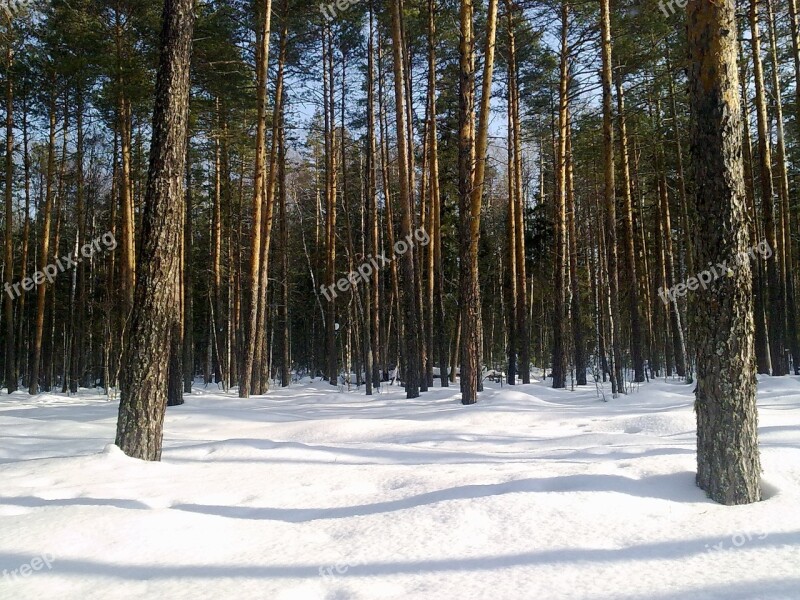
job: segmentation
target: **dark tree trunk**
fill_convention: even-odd
[[[6,151],[5,174],[5,235],[4,258],[4,279],[5,291],[4,295],[5,345],[5,383],[9,394],[17,391],[17,379],[15,361],[15,327],[12,284],[13,280],[13,151],[14,144],[13,131],[13,83],[11,70],[13,63],[13,50],[9,39],[6,54]]]
[[[708,290],[699,289],[691,295],[691,310],[697,346],[697,371],[696,408],[698,428],[698,463],[697,484],[715,501],[729,505],[752,503],[759,500],[761,467],[758,448],[755,369],[753,333],[752,272],[746,261],[728,277],[722,277]],[[691,137],[695,187],[696,233],[694,240],[697,264],[715,263],[747,251],[748,235],[742,156],[742,119],[738,95],[735,1],[720,2],[693,2],[688,5],[688,32],[690,55],[689,75],[693,128]]]
[[[192,33],[195,19],[193,0],[165,0],[160,44],[161,53],[156,85],[149,170],[143,211],[141,261],[137,276],[129,339],[121,372],[121,395],[116,443],[129,456],[146,460],[160,460],[167,393],[169,356],[173,325],[179,317],[177,313],[180,305],[181,240],[184,233],[185,201],[182,186],[186,145]]]

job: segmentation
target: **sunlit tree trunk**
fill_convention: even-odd
[[[255,357],[260,296],[260,284],[262,247],[262,211],[264,206],[266,167],[266,145],[265,141],[267,113],[267,83],[272,9],[272,0],[264,0],[262,8],[258,13],[258,24],[256,58],[256,93],[257,115],[255,147],[255,160],[253,186],[251,251],[248,287],[250,293],[245,334],[244,362],[239,383],[239,396],[244,399],[250,396]]]
[[[408,144],[413,140],[407,140],[405,84],[405,68],[403,55],[404,39],[402,35],[400,7],[398,2],[391,2],[391,30],[394,65],[394,78],[399,177],[399,200],[401,211],[401,237],[406,238],[412,234],[413,191],[409,186]],[[407,399],[419,397],[420,387],[420,365],[416,295],[413,285],[416,280],[415,270],[414,247],[409,244],[408,250],[400,257],[404,286],[401,295],[405,323],[403,341],[405,348],[404,381]]]
[[[569,21],[569,7],[567,2],[562,0],[561,7],[561,33],[557,136],[557,146],[555,156],[556,192],[553,210],[554,228],[554,298],[552,318],[553,338],[552,376],[553,388],[565,388],[568,375],[567,336],[567,261],[566,197],[567,129],[569,75],[568,69],[569,51],[568,41]]]
[[[149,169],[144,202],[142,229],[141,267],[138,271],[129,340],[121,373],[121,392],[116,443],[128,456],[151,461],[160,460],[168,382],[169,356],[173,325],[179,318],[182,237],[184,233],[185,201],[183,187],[186,152],[192,35],[194,24],[194,0],[165,0],[161,36],[161,54],[156,84]]]
[[[55,174],[56,115],[56,106],[54,74],[51,78],[52,85],[48,108],[49,118],[49,128],[45,204],[42,216],[42,224],[38,263],[38,270],[43,271],[49,259],[50,251],[50,234],[52,219],[53,195],[53,181]],[[33,354],[29,386],[29,394],[36,395],[39,391],[39,381],[43,339],[46,302],[46,282],[42,282],[36,289],[36,315],[34,329]]]
[[[784,355],[785,337],[785,318],[784,287],[779,266],[780,262],[779,257],[784,249],[778,245],[776,226],[776,215],[772,166],[771,144],[766,103],[766,95],[761,54],[758,14],[758,0],[750,0],[750,9],[749,14],[754,73],[756,106],[759,146],[761,197],[765,239],[775,255],[766,262],[767,282],[767,294],[766,311],[769,330],[769,340],[772,370],[772,375],[785,375],[788,371]]]
[[[777,210],[780,217],[780,235],[778,235],[778,244],[781,250],[782,276],[785,288],[786,324],[786,334],[795,374],[800,374],[800,345],[798,345],[794,284],[793,251],[789,185],[785,136],[783,103],[781,93],[780,70],[776,28],[772,0],[766,0],[770,46],[772,81],[772,94],[777,135],[775,160],[777,169],[776,177],[780,203]]]
[[[696,404],[698,441],[697,484],[715,501],[729,505],[757,502],[761,496],[761,469],[758,446],[755,367],[753,342],[752,277],[748,262],[719,280],[712,289],[694,291],[690,298],[697,348],[697,375]],[[746,206],[741,155],[742,123],[738,95],[735,5],[733,0],[718,2],[690,2],[688,6],[689,76],[693,126],[691,135],[695,190],[694,204],[697,215],[695,249],[698,264],[715,263],[747,251],[748,245]]]
[[[623,385],[619,327],[620,322],[618,282],[616,219],[616,201],[612,93],[612,45],[609,0],[601,0],[601,36],[603,107],[603,134],[605,221],[605,228],[610,310],[609,344],[612,358],[611,380],[613,396],[624,391]]]

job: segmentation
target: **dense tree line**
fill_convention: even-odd
[[[248,398],[304,373],[372,393],[396,373],[409,397],[459,381],[464,405],[477,402],[487,370],[503,373],[508,384],[529,383],[535,368],[559,389],[609,380],[614,397],[653,377],[698,378],[698,416],[720,425],[732,408],[702,411],[725,393],[754,421],[754,374],[800,374],[796,297],[797,194],[800,183],[800,45],[796,1],[689,2],[688,12],[656,0],[545,1],[365,0],[342,9],[301,0],[54,1],[11,14],[3,25],[5,143],[2,345],[5,385],[10,393],[24,386],[30,393],[98,386],[122,393],[118,442],[132,455],[159,458],[162,409],[151,397],[179,405],[197,377]],[[756,499],[757,448],[742,479],[723,489],[700,472],[699,483],[726,503]],[[705,461],[718,460],[721,449],[709,438]],[[65,256],[75,265],[56,274],[51,267]],[[146,436],[137,429],[144,419],[153,425]]]

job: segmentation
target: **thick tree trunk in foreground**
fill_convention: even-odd
[[[146,460],[160,460],[161,454],[163,422],[166,407],[170,343],[172,324],[179,318],[180,297],[181,241],[184,233],[185,203],[182,187],[186,146],[191,46],[194,21],[194,0],[165,0],[161,38],[161,54],[156,86],[151,149],[142,227],[141,265],[138,270],[129,340],[121,373],[121,396],[116,443],[129,456]]]
[[[749,261],[745,261],[728,277],[719,278],[708,290],[698,289],[690,297],[697,347],[697,374],[696,407],[698,426],[698,463],[697,484],[715,501],[730,505],[751,503],[760,500],[760,461],[758,447],[752,299],[752,276]],[[690,53],[689,78],[693,125],[691,150],[694,172],[696,221],[695,250],[698,264],[716,263],[747,251],[748,238],[742,156],[742,121],[738,92],[735,4],[733,0],[721,2],[690,2],[688,8],[688,33]]]

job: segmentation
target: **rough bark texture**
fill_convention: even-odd
[[[194,18],[194,0],[165,0],[161,38],[161,57],[157,76],[151,149],[143,216],[141,262],[137,277],[129,340],[121,373],[121,395],[116,443],[129,456],[146,460],[160,460],[161,453],[163,422],[167,398],[167,385],[172,325],[178,318],[181,259],[181,244],[185,214],[185,201],[182,188],[186,145],[191,47]]]
[[[697,371],[696,408],[698,428],[697,483],[715,501],[729,505],[750,503],[760,500],[760,461],[758,447],[752,304],[752,276],[749,262],[745,261],[731,276],[721,278],[705,290],[699,289],[691,295],[691,311],[697,345]],[[698,264],[717,263],[747,250],[748,238],[742,155],[742,121],[738,92],[735,5],[733,0],[719,2],[691,2],[688,6],[688,31],[690,54],[689,76],[692,116],[692,163],[696,182],[694,203],[697,216],[695,247]]]

